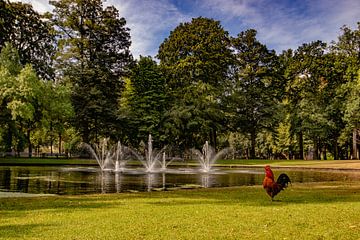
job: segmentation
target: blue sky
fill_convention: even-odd
[[[357,24],[360,20],[360,0],[107,0],[104,5],[114,5],[119,11],[121,16],[127,20],[127,25],[130,29],[132,43],[131,50],[136,59],[139,55],[148,56],[155,56],[161,43],[180,22],[189,22],[192,18],[201,16],[215,19],[220,21],[222,26],[234,37],[242,31],[252,28],[258,30],[258,39],[270,49],[274,49],[278,53],[289,48],[295,49],[302,44],[317,40],[321,40],[329,43],[340,35],[340,28],[345,24],[353,29],[357,28]],[[30,3],[38,12],[51,11],[48,0],[23,0],[22,2]]]

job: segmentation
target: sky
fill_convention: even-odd
[[[104,6],[113,5],[119,10],[120,16],[126,19],[130,32],[132,44],[130,50],[135,58],[141,56],[156,56],[159,46],[181,22],[190,22],[192,18],[201,16],[218,20],[226,31],[234,37],[241,32],[251,28],[256,29],[258,33],[257,38],[263,44],[279,53],[290,48],[295,49],[304,43],[319,40],[329,43],[336,40],[341,33],[341,27],[345,25],[353,29],[357,29],[357,22],[360,22],[360,0],[108,0],[104,2]],[[35,10],[41,13],[53,10],[46,0],[23,0],[21,1],[32,4]],[[11,0],[15,2],[20,0]]]

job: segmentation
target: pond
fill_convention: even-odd
[[[248,185],[261,185],[264,175],[263,168],[214,168],[211,172],[207,173],[200,172],[196,169],[186,168],[169,168],[164,172],[147,173],[140,169],[132,169],[122,173],[100,171],[98,167],[68,166],[0,166],[0,191],[30,193],[69,195],[127,192],[138,191],[155,191],[202,187],[206,188],[215,187],[224,187]],[[345,181],[360,180],[360,171],[332,171],[294,170],[284,169],[274,171],[276,177],[282,172],[287,173],[291,179],[293,183],[304,182],[341,181]]]

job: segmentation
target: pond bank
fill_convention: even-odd
[[[54,194],[36,194],[26,193],[16,192],[12,192],[0,191],[0,198],[10,198],[27,197],[42,197],[47,196],[45,197],[52,196],[58,196]]]
[[[311,170],[323,170],[346,171],[360,171],[360,160],[327,160],[319,161],[321,160],[315,161],[298,160],[290,161],[280,161],[274,160],[273,162],[269,160],[270,161],[264,161],[264,163],[254,164],[248,165],[250,164],[215,164],[219,167],[240,168],[256,168],[263,167],[266,165],[270,165],[274,169],[283,169],[304,170],[308,169]]]

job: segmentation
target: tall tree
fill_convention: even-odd
[[[131,44],[129,30],[126,26],[126,22],[124,18],[120,18],[118,10],[112,6],[104,8],[101,0],[78,0],[74,1],[68,0],[62,0],[49,2],[56,7],[53,12],[53,20],[59,31],[60,40],[59,41],[60,50],[57,59],[63,75],[71,79],[73,88],[72,101],[74,107],[75,115],[74,123],[76,127],[80,132],[84,142],[89,142],[97,138],[97,136],[114,136],[119,125],[116,114],[118,106],[118,102],[123,86],[122,78],[128,73],[128,67],[132,61],[132,57],[129,50]]]
[[[275,121],[277,104],[278,104],[283,82],[279,70],[277,57],[274,51],[268,50],[266,46],[260,43],[256,38],[256,31],[252,29],[240,33],[237,37],[232,39],[232,44],[235,51],[236,59],[236,76],[233,84],[229,90],[229,96],[231,103],[234,128],[241,131],[242,133],[249,134],[251,142],[250,158],[255,158],[256,135],[262,130],[272,128]]]
[[[43,112],[44,116],[43,123],[43,129],[47,132],[46,136],[50,139],[50,150],[53,155],[53,146],[55,141],[55,137],[58,136],[58,144],[59,154],[61,154],[62,148],[63,136],[66,130],[66,128],[70,128],[70,123],[73,118],[74,113],[72,104],[71,103],[71,86],[69,83],[51,82],[49,81],[44,84],[44,88],[45,90],[43,95],[44,103],[45,101]]]
[[[339,80],[340,79],[337,98],[340,103],[342,110],[345,112],[344,117],[345,126],[342,133],[341,142],[342,144],[346,144],[349,140],[349,136],[352,136],[352,158],[359,158],[360,119],[358,117],[356,113],[356,98],[358,90],[358,74],[360,67],[360,21],[356,29],[353,30],[346,26],[342,27],[342,35],[340,35],[337,42],[334,41],[331,49],[335,56],[335,66],[334,70],[337,72]]]
[[[160,140],[164,141],[165,137],[161,133],[163,120],[166,104],[165,79],[162,74],[158,65],[151,57],[141,57],[133,67],[124,92],[121,103],[124,110],[122,112],[127,121],[128,136],[132,139],[129,139],[133,145],[137,144],[142,140],[147,139],[148,134],[152,134],[154,140]]]
[[[334,85],[327,73],[332,67],[328,66],[329,62],[325,53],[326,48],[326,44],[320,41],[316,41],[308,44],[304,44],[295,51],[286,73],[288,80],[287,92],[289,101],[288,107],[291,114],[291,125],[292,133],[298,136],[299,150],[299,158],[303,160],[304,154],[304,139],[305,137],[313,143],[310,146],[314,154],[313,159],[319,159],[321,150],[326,147],[326,139],[334,125],[334,123],[330,116],[330,112],[328,106],[331,106],[331,96]]]
[[[14,80],[12,79],[19,74],[22,68],[19,55],[15,48],[13,48],[11,44],[6,44],[4,48],[2,49],[0,57],[0,63],[2,78],[0,80],[2,84],[2,93],[0,99],[0,125],[3,130],[2,134],[3,144],[3,148],[5,152],[11,152],[13,146],[12,144],[14,136],[17,132],[15,122],[12,118],[10,109],[8,108],[8,104],[10,100],[10,96],[6,95],[4,89],[12,87],[11,84]]]
[[[157,56],[160,60],[160,65],[166,74],[168,91],[172,97],[172,106],[167,118],[166,125],[180,133],[180,136],[173,135],[172,140],[183,147],[198,146],[210,138],[211,144],[216,145],[216,137],[217,131],[221,129],[223,118],[223,112],[220,107],[220,100],[223,96],[225,84],[228,78],[229,66],[232,58],[228,33],[224,30],[219,21],[206,18],[201,17],[193,19],[192,22],[182,23],[173,30],[160,46],[159,51]]]
[[[10,42],[18,51],[22,65],[28,64],[32,64],[33,67],[40,76],[45,79],[51,79],[55,76],[52,67],[52,56],[55,50],[55,40],[52,26],[46,17],[36,12],[30,4],[26,4],[19,2],[11,2],[0,0],[0,51],[4,47],[6,42]]]
[[[44,103],[42,98],[44,90],[44,82],[38,78],[36,73],[30,64],[27,65],[23,68],[19,63],[17,52],[9,43],[1,52],[0,57],[0,99],[5,110],[9,112],[12,120],[16,125],[17,129],[23,132],[26,138],[29,149],[29,157],[32,157],[32,151],[31,134],[41,121],[42,115],[42,110]]]

